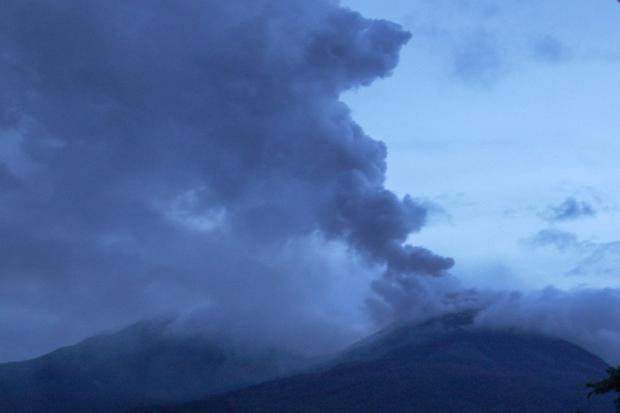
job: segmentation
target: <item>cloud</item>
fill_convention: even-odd
[[[454,48],[452,56],[452,70],[454,75],[469,84],[483,86],[488,86],[497,83],[504,75],[508,68],[505,58],[502,54],[501,48],[495,43],[493,37],[483,32],[468,35],[463,42]]]
[[[495,27],[495,21],[504,12],[497,5],[490,2],[470,2],[436,1],[434,2],[423,2],[417,5],[415,11],[407,15],[404,20],[411,29],[420,44],[430,46],[432,53],[439,56],[444,70],[455,79],[474,87],[486,87],[493,86],[505,77],[512,67],[510,54],[506,52],[510,44]]]
[[[578,289],[563,291],[552,287],[528,293],[512,292],[501,293],[490,300],[490,304],[477,315],[475,323],[480,326],[495,328],[512,328],[518,331],[559,337],[579,345],[600,356],[610,363],[620,363],[620,289]]]
[[[574,233],[552,228],[548,228],[540,231],[529,239],[524,240],[526,245],[533,248],[552,247],[556,249],[564,255],[566,261],[573,261],[572,268],[566,272],[566,276],[582,276],[603,278],[608,277],[615,279],[620,273],[620,241],[597,242],[590,240],[582,240]]]
[[[533,40],[531,46],[531,53],[534,58],[544,63],[548,63],[552,64],[557,63],[563,63],[571,59],[571,54],[569,48],[558,38],[552,35],[547,35],[543,36],[540,36]]]
[[[593,206],[587,202],[578,200],[573,197],[569,197],[559,205],[550,207],[545,214],[545,220],[552,222],[557,222],[574,220],[586,217],[590,217],[596,215],[597,212]]]
[[[617,280],[620,275],[620,241],[597,243],[584,241],[582,245],[582,252],[583,257],[568,274],[572,276],[587,276],[608,277]]]
[[[408,243],[409,236],[426,224],[426,207],[409,197],[400,198],[385,188],[386,145],[365,135],[338,97],[342,92],[390,75],[410,34],[388,21],[366,19],[327,0],[185,1],[57,1],[53,3],[6,1],[0,19],[0,88],[2,95],[0,139],[12,139],[16,155],[0,172],[0,185],[6,185],[18,169],[19,184],[0,197],[0,311],[0,331],[13,333],[3,341],[39,343],[30,348],[14,345],[16,357],[31,354],[101,329],[165,311],[210,311],[210,318],[230,320],[225,325],[254,325],[253,331],[268,331],[294,344],[310,341],[291,337],[290,330],[304,330],[304,337],[329,331],[340,332],[332,344],[351,336],[352,316],[346,310],[367,293],[369,273],[386,272],[378,284],[402,289],[409,300],[415,299],[415,291],[406,288],[415,277],[442,275],[454,262]],[[360,275],[337,300],[331,297],[347,265]],[[398,308],[384,289],[376,288],[376,299],[395,316]]]
[[[430,50],[426,55],[432,59],[437,57],[437,73],[443,72],[462,84],[475,88],[489,89],[501,84],[513,75],[521,74],[531,69],[539,71],[541,67],[531,67],[535,64],[555,65],[569,62],[576,54],[574,45],[570,43],[571,38],[559,30],[550,30],[548,25],[549,13],[555,14],[556,6],[543,6],[534,2],[520,2],[504,3],[482,0],[437,0],[413,2],[403,20],[417,40],[418,47],[427,46]]]
[[[549,229],[545,229],[540,231],[532,237],[526,240],[527,244],[533,247],[539,247],[552,246],[561,251],[565,251],[579,246],[579,242],[576,234],[566,231],[551,228]]]

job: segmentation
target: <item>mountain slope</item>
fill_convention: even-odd
[[[0,364],[0,412],[23,413],[81,413],[113,412],[147,404],[185,401],[205,397],[211,394],[241,387],[271,379],[287,372],[290,366],[297,365],[298,361],[292,357],[274,352],[254,352],[215,342],[204,337],[171,334],[168,321],[138,323],[114,334],[102,335],[90,338],[74,346],[66,347],[39,358],[28,361]]]
[[[606,365],[603,361],[578,347],[564,341],[538,336],[479,330],[468,327],[467,315],[461,315],[415,327],[405,326],[393,328],[352,347],[327,366],[312,372],[278,380],[217,396],[202,401],[173,406],[135,410],[136,413],[263,412],[268,413],[315,412],[319,413],[408,412],[427,412],[431,413],[452,412],[466,413],[493,412],[503,413],[518,412],[573,412],[580,408],[592,412],[607,412],[611,405],[605,400],[586,401],[584,383],[603,374]]]

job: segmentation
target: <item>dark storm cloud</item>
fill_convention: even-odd
[[[550,207],[545,214],[545,219],[552,222],[565,221],[573,220],[585,217],[594,216],[597,212],[593,206],[587,202],[578,200],[573,197],[569,197],[559,205]]]
[[[439,276],[453,265],[452,260],[408,244],[408,236],[425,225],[426,209],[406,196],[403,200],[384,188],[386,150],[384,144],[365,135],[338,97],[342,92],[388,75],[397,63],[399,49],[411,36],[387,21],[368,20],[329,1],[282,0],[81,2],[59,0],[52,2],[5,1],[0,16],[0,139],[12,139],[12,163],[0,164],[0,186],[12,189],[0,195],[0,303],[2,331],[12,331],[23,322],[23,332],[50,325],[36,340],[76,337],[101,327],[171,309],[209,308],[213,313],[265,327],[268,322],[320,329],[312,315],[330,274],[317,264],[297,265],[307,258],[324,259],[321,251],[329,242],[344,243],[367,262],[387,269],[377,301],[394,310],[387,288],[402,288],[410,301],[415,295],[406,288],[419,275]]]

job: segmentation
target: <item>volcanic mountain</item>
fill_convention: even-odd
[[[95,336],[76,345],[60,349],[37,359],[0,365],[0,412],[23,413],[115,413],[129,411],[136,413],[207,413],[230,412],[274,413],[455,412],[463,413],[474,412],[574,412],[579,409],[592,413],[609,411],[612,403],[606,399],[586,400],[584,383],[602,377],[607,366],[601,359],[570,343],[557,339],[508,331],[496,331],[477,328],[472,324],[474,313],[460,313],[413,325],[406,323],[394,325],[310,367],[300,358],[278,351],[263,351],[202,335],[178,333],[171,321],[152,321],[138,323],[116,333]]]
[[[301,359],[284,352],[255,350],[247,346],[238,346],[221,339],[174,331],[172,320],[143,321],[115,333],[95,336],[73,346],[62,348],[42,357],[26,361],[0,364],[0,413],[83,413],[116,412],[147,404],[178,402],[203,398],[209,395],[265,381],[290,372],[293,367],[300,366]]]
[[[472,324],[473,312],[445,317],[419,325],[398,325],[383,331],[351,347],[326,364],[304,373],[189,403],[133,410],[133,413],[217,413],[221,412],[284,413],[337,413],[396,412],[523,413],[574,412],[581,409],[590,412],[610,412],[611,402],[606,399],[586,400],[584,383],[604,375],[606,362],[574,345],[558,339],[506,331],[494,331],[474,328]]]

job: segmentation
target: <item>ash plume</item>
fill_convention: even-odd
[[[400,26],[383,20],[370,20],[329,0],[133,1],[79,1],[28,2],[12,0],[3,2],[0,20],[0,245],[0,320],[3,348],[13,348],[35,329],[39,345],[0,357],[22,357],[82,336],[100,329],[168,310],[208,309],[209,318],[231,327],[277,337],[294,325],[300,332],[290,342],[303,343],[317,331],[339,332],[324,341],[327,348],[350,338],[336,310],[328,322],[322,311],[334,275],[319,263],[334,251],[350,250],[363,262],[355,270],[363,272],[374,265],[386,274],[374,282],[375,300],[383,319],[398,316],[416,296],[417,277],[442,275],[454,262],[408,243],[408,236],[425,225],[426,209],[408,197],[401,199],[385,188],[386,145],[367,136],[351,117],[348,107],[338,99],[341,93],[389,75],[397,63],[399,50],[411,37]]]

